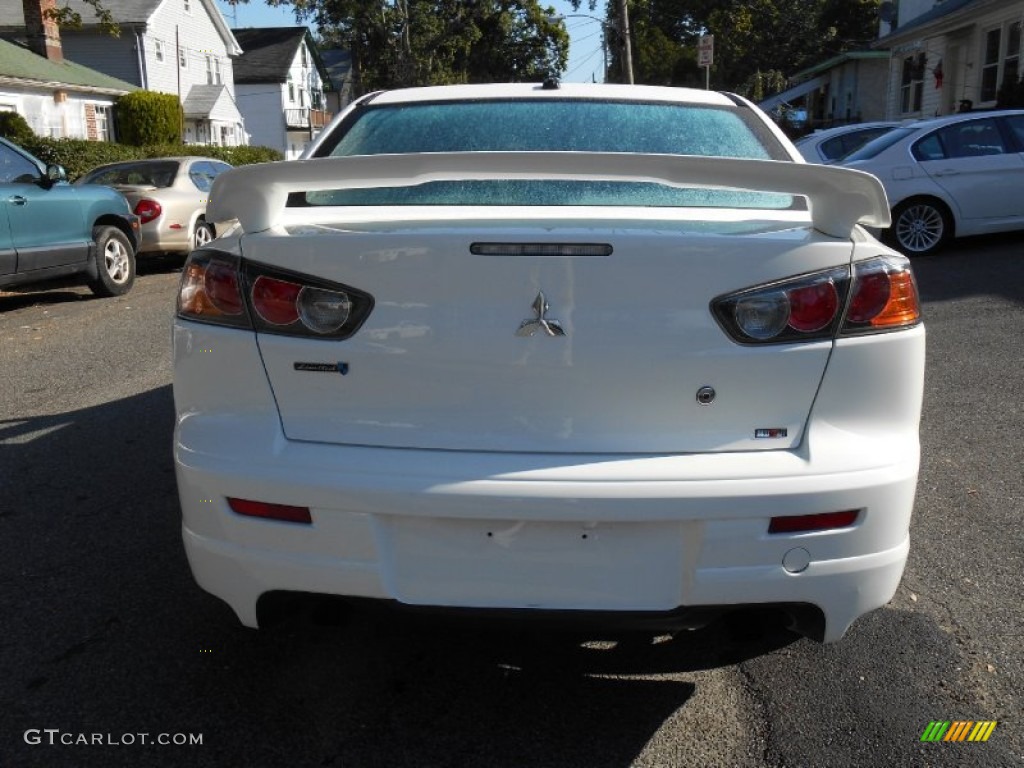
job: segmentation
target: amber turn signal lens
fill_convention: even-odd
[[[889,274],[890,290],[889,300],[884,307],[869,323],[874,327],[879,328],[911,325],[919,320],[921,314],[919,298],[912,274],[909,270]]]

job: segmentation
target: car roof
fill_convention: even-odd
[[[1024,115],[1024,109],[995,109],[993,110],[980,110],[918,120],[904,124],[900,127],[906,127],[918,130],[925,130],[967,120],[994,116],[1017,115]]]
[[[546,87],[539,83],[500,83],[421,87],[384,91],[372,96],[372,104],[393,104],[425,102],[499,99],[591,99],[646,102],[690,103],[697,105],[726,106],[737,107],[739,102],[725,93],[688,88],[584,83],[563,83],[555,87]]]

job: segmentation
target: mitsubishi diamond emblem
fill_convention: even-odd
[[[541,331],[547,335],[552,337],[565,335],[565,331],[557,320],[547,319],[546,314],[550,307],[543,292],[539,292],[532,305],[533,310],[537,314],[534,319],[523,321],[516,332],[516,336],[533,336],[536,332]]]

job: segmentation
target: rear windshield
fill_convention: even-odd
[[[918,129],[912,127],[896,128],[869,142],[859,149],[843,158],[843,163],[859,160],[864,160],[873,158],[898,142]]]
[[[476,151],[573,151],[665,154],[787,160],[791,159],[769,130],[746,109],[703,105],[543,99],[501,101],[497,100],[368,106],[355,112],[316,152],[318,157]],[[653,183],[586,181],[553,181],[489,180],[432,182],[412,187],[316,192],[292,197],[291,205],[562,205],[695,206],[789,208],[794,204],[791,195],[699,189],[677,189]]]
[[[111,186],[150,186],[160,188],[168,187],[172,185],[180,164],[175,161],[160,161],[156,162],[126,164],[97,169],[81,178],[79,184],[95,184]]]

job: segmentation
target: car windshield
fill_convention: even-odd
[[[121,164],[97,169],[83,177],[78,183],[83,184],[97,184],[109,186],[150,186],[160,188],[171,186],[178,171],[179,163],[174,161]]]
[[[567,151],[664,154],[790,160],[781,145],[764,125],[741,109],[708,105],[623,102],[618,101],[535,99],[372,105],[357,111],[316,153],[317,157],[476,151]],[[654,183],[594,181],[500,180],[479,181],[439,181],[408,187],[314,192],[292,197],[290,205],[524,205],[715,206],[770,208],[789,208],[794,204],[792,196],[768,193],[674,188]]]
[[[907,136],[915,132],[917,128],[912,127],[894,128],[894,129],[872,140],[856,151],[841,159],[845,163],[857,160],[867,160],[875,157]]]

